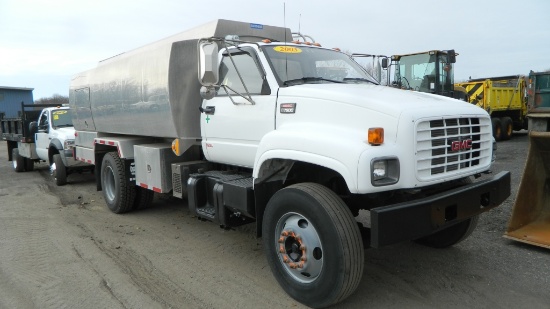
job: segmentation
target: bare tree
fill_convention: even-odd
[[[39,99],[34,101],[35,104],[67,104],[69,103],[69,99],[67,96],[63,96],[58,94],[54,94],[52,97],[48,97],[42,98]]]

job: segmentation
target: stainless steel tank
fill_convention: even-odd
[[[238,35],[241,40],[256,41],[266,38],[279,41],[291,40],[292,36],[289,28],[261,25],[220,19],[125,53],[101,61],[96,68],[74,75],[71,81],[69,97],[73,115],[73,123],[76,130],[169,138],[200,138],[200,114],[199,110],[202,100],[199,93],[197,43],[199,38],[222,37],[229,35]]]

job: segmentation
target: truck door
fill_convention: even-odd
[[[226,53],[222,58],[220,66],[220,84],[228,87],[219,88],[216,96],[210,100],[204,100],[202,106],[203,111],[201,115],[201,129],[203,148],[207,159],[211,161],[249,167],[253,166],[259,142],[265,134],[275,129],[275,119],[276,97],[269,88],[263,78],[264,72],[256,53],[253,48],[242,48],[238,53],[232,53],[232,60]],[[250,95],[253,103],[239,95],[247,96],[247,91]],[[244,84],[239,77],[239,72]]]
[[[35,135],[35,141],[36,151],[39,158],[43,160],[47,161],[48,157],[48,148],[50,141],[49,137],[50,123],[49,110],[43,110],[38,120],[38,131]]]

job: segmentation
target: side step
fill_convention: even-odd
[[[206,171],[208,172],[190,174],[187,183],[188,200],[189,208],[200,219],[212,221],[217,223],[224,227],[232,227],[241,225],[252,222],[255,215],[255,209],[253,187],[253,179],[250,175],[233,172],[219,171]]]

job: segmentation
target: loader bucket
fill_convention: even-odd
[[[514,206],[507,230],[504,236],[509,239],[547,248],[550,248],[550,132],[529,131],[529,144],[528,155]]]

